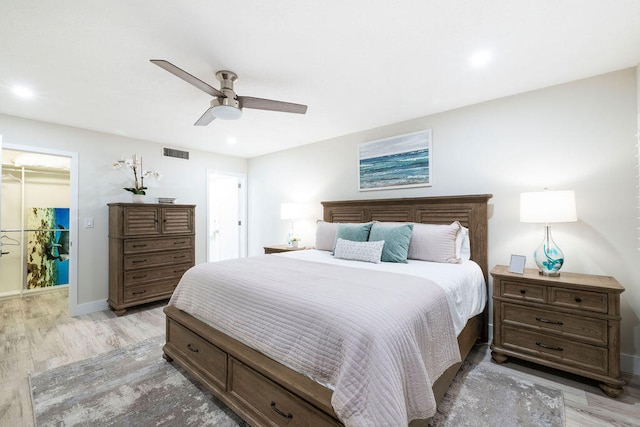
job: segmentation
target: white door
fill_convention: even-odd
[[[208,222],[207,227],[208,231],[207,260],[211,262],[242,257],[246,256],[246,174],[235,174],[209,170],[207,174],[208,202],[207,214]]]

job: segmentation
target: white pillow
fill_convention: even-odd
[[[335,243],[338,223],[333,223],[322,221],[317,221],[316,237],[315,248],[318,250],[333,251]]]
[[[470,246],[469,231],[467,227],[461,226],[460,231],[456,239],[456,257],[462,260],[470,260]]]
[[[422,224],[416,223],[414,226],[411,240],[409,248],[408,258],[427,261],[447,263],[456,263],[460,261],[456,249],[456,242],[462,228],[459,222],[456,221],[449,225],[427,224]]]
[[[334,253],[334,257],[341,259],[350,260],[361,261],[375,263],[380,263],[384,244],[384,240],[369,242],[357,242],[338,238],[336,242]]]

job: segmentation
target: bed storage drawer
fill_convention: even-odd
[[[229,362],[230,376],[229,392],[244,404],[263,418],[265,425],[284,426],[307,426],[311,427],[338,426],[333,420],[307,402],[295,396],[284,388],[232,357],[231,356]]]
[[[227,353],[202,338],[178,323],[168,318],[167,329],[167,344],[175,351],[189,357],[191,367],[205,377],[222,391],[226,390],[227,364]]]

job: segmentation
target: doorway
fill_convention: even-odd
[[[0,240],[2,252],[0,259],[0,298],[22,297],[33,293],[68,287],[70,313],[74,312],[77,301],[77,254],[73,244],[77,239],[77,153],[2,143],[0,136],[0,170],[2,178],[0,189]]]
[[[246,175],[209,170],[207,170],[207,233],[208,237],[207,244],[207,261],[211,262],[237,258],[246,256],[247,249],[246,228]]]

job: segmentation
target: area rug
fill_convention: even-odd
[[[431,424],[434,427],[520,426],[551,427],[561,427],[565,425],[564,402],[562,391],[514,377],[498,371],[492,365],[484,363],[474,364],[465,362],[462,366],[440,404]]]
[[[163,335],[133,345],[102,354],[95,357],[31,375],[30,382],[35,421],[36,426],[73,426],[77,425],[98,426],[244,426],[248,425],[174,363],[167,363],[162,357]],[[488,363],[472,364],[465,362],[444,398],[431,424],[434,427],[485,426],[564,426],[564,405],[562,393],[558,390],[518,379],[499,372]]]
[[[162,357],[163,335],[84,360],[30,375],[30,382],[35,421],[36,426],[221,426],[248,426],[241,419],[210,393],[190,379],[186,373],[174,363],[168,363]]]

